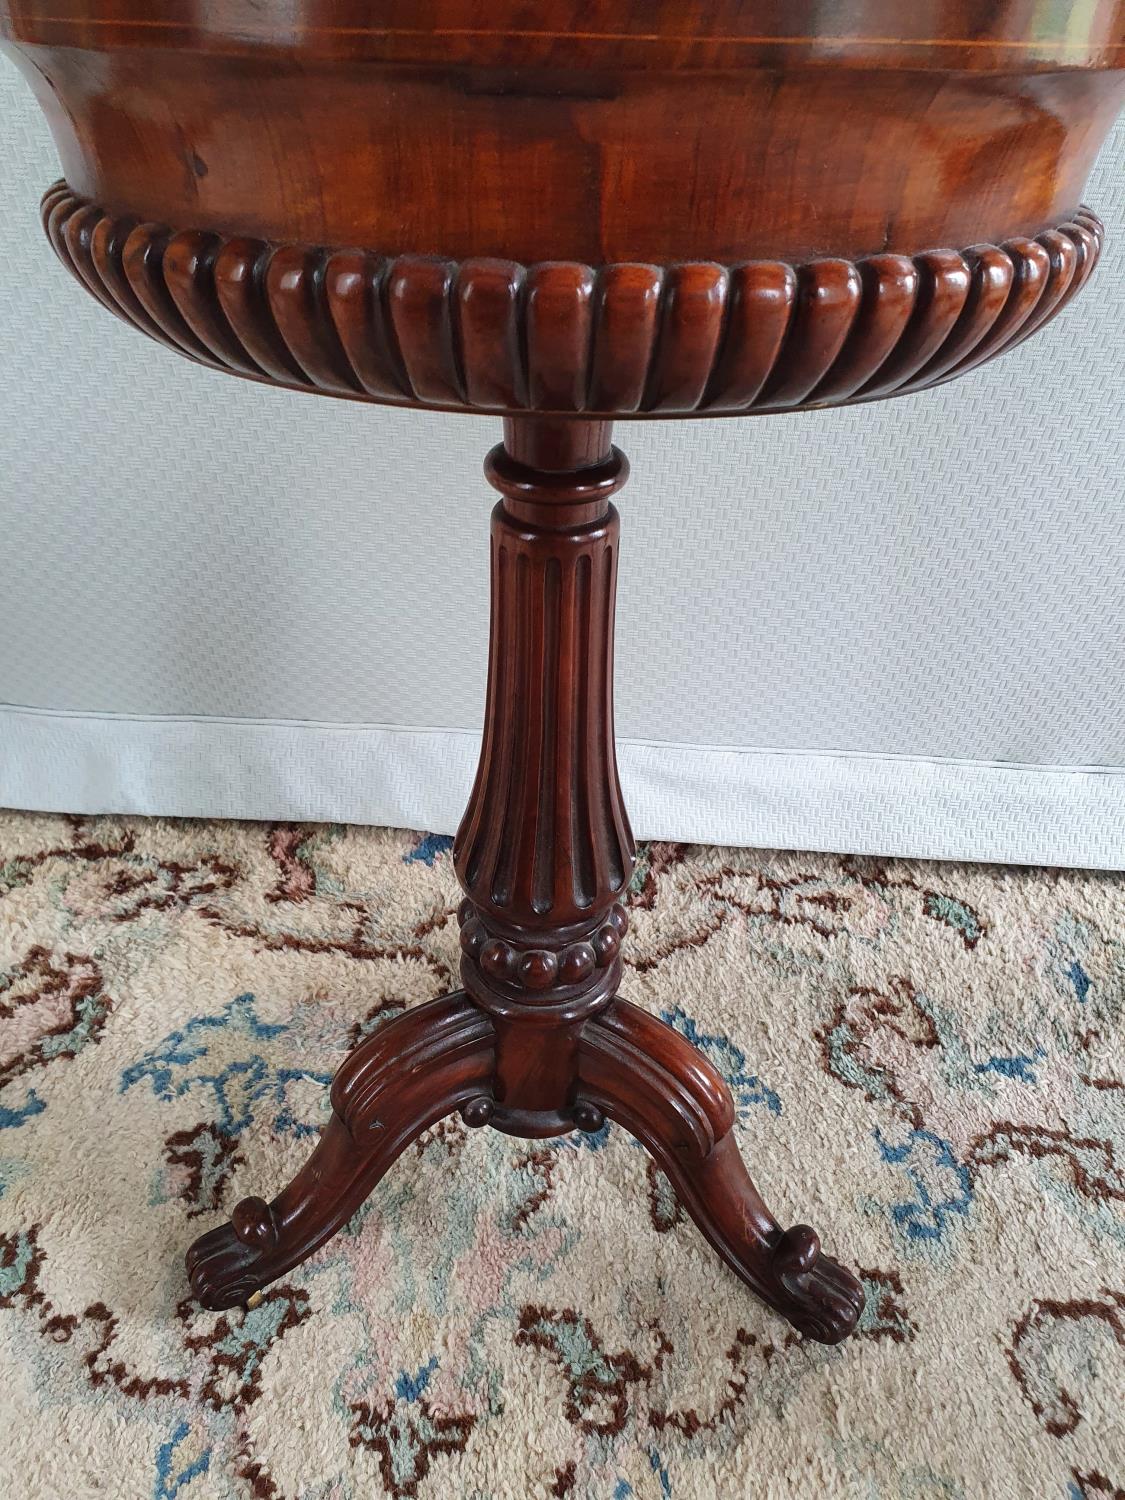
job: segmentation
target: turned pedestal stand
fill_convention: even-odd
[[[402,1015],[357,1047],[332,1084],[333,1116],[305,1168],[273,1201],[247,1197],[187,1254],[193,1292],[211,1309],[242,1303],[303,1260],[345,1223],[408,1144],[446,1113],[525,1138],[621,1124],[650,1150],[707,1240],[741,1279],[804,1334],[831,1343],[847,1337],[864,1306],[861,1288],[803,1224],[783,1230],[764,1205],[735,1147],[731,1094],[717,1071],[684,1037],[619,996],[633,845],[615,770],[612,705],[613,620],[618,518],[610,499],[627,478],[626,458],[610,443],[612,419],[781,412],[917,392],[971,370],[1042,327],[1085,284],[1099,252],[1101,225],[1079,202],[1089,168],[1123,97],[1125,0],[1056,7],[1009,0],[734,0],[679,5],[623,0],[520,1],[310,0],[0,0],[0,30],[50,118],[65,176],[43,199],[45,229],[61,261],[106,309],[194,362],[253,380],[354,400],[490,413],[505,422],[486,474],[501,497],[492,521],[492,616],[487,710],[479,771],[453,853],[461,883],[462,990]]]
[[[628,476],[627,460],[610,443],[610,423],[523,417],[505,422],[505,442],[490,453],[485,472],[502,497],[492,517],[492,615],[484,740],[476,782],[454,846],[455,867],[466,896],[460,909],[463,991],[411,1010],[361,1043],[334,1079],[333,1118],[304,1170],[271,1204],[255,1197],[236,1204],[230,1224],[203,1236],[187,1252],[192,1288],[206,1307],[230,1307],[301,1261],[345,1223],[397,1157],[425,1128],[457,1108],[466,1124],[537,1139],[619,1122],[649,1149],[712,1246],[754,1291],[810,1337],[834,1343],[852,1331],[864,1303],[859,1281],[821,1251],[816,1233],[802,1224],[783,1232],[751,1182],[734,1141],[732,1096],[717,1070],[674,1029],[617,996],[627,916],[622,902],[635,859],[615,761],[612,702],[613,620],[619,522],[610,498]]]

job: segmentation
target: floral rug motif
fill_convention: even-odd
[[[0,1494],[30,1500],[108,1495],[117,1500],[712,1500],[854,1497],[868,1500],[1123,1500],[1125,1486],[1125,881],[1119,876],[651,844],[643,848],[633,888],[624,992],[699,1044],[730,1081],[741,1143],[759,1186],[783,1223],[808,1221],[867,1284],[868,1306],[854,1339],[834,1350],[803,1342],[741,1287],[703,1244],[642,1150],[621,1130],[526,1143],[446,1119],[406,1153],[344,1233],[245,1312],[205,1314],[188,1298],[181,1252],[248,1192],[271,1196],[299,1166],[327,1112],[327,1084],[350,1044],[404,1009],[455,987],[457,891],[446,838],[357,828],[0,814]]]

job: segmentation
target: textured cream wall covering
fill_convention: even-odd
[[[1125,502],[1122,495],[1125,238],[1119,129],[1102,158],[1088,196],[1109,223],[1108,254],[1085,298],[1020,353],[937,393],[850,411],[744,421],[621,424],[634,475],[624,494],[618,709],[623,769],[640,834],[936,856],[1125,865]],[[0,804],[62,809],[339,818],[452,828],[471,773],[483,693],[489,504],[479,465],[498,423],[355,406],[250,386],[181,362],[110,319],[53,262],[36,219],[39,192],[59,174],[51,140],[22,80],[0,64],[0,249],[5,270],[0,357],[0,705]]]

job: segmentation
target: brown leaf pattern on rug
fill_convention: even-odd
[[[236,1169],[245,1163],[236,1138],[224,1133],[212,1122],[203,1122],[187,1130],[172,1133],[165,1141],[164,1153],[168,1168],[163,1189],[170,1196],[177,1196],[189,1205],[189,1217],[217,1210],[222,1204],[227,1185]]]
[[[457,1454],[464,1451],[475,1424],[473,1414],[441,1414],[423,1397],[413,1401],[397,1395],[377,1405],[358,1403],[351,1408],[354,1420],[349,1440],[353,1446],[365,1446],[378,1455],[380,1473],[386,1492],[397,1500],[409,1500],[417,1495],[435,1457],[440,1454]]]
[[[920,1102],[907,1098],[911,1068],[910,1049],[926,1050],[939,1046],[939,1038],[932,1016],[926,1012],[912,982],[904,976],[891,976],[884,991],[855,986],[835,1008],[830,1023],[817,1031],[825,1068],[847,1086],[861,1088],[868,1101],[893,1100],[917,1130],[924,1124]],[[847,1067],[836,1065],[846,1059]]]
[[[94,959],[68,952],[55,956],[46,948],[36,944],[14,967],[0,974],[0,1090],[9,1081],[64,1057],[76,1057],[86,1045],[96,1042],[113,1004],[105,993],[102,974]]]
[[[1021,1392],[1049,1435],[1061,1439],[1074,1431],[1090,1414],[1084,1410],[1082,1392],[1092,1371],[1108,1382],[1118,1401],[1125,1386],[1125,1294],[1104,1290],[1101,1296],[1061,1302],[1053,1299],[1038,1299],[1016,1325],[1007,1352],[1010,1366]]]
[[[1096,1203],[1125,1202],[1125,1178],[1113,1140],[1076,1136],[1065,1128],[1053,1129],[1001,1121],[971,1145],[966,1161],[973,1168],[1002,1165],[1020,1155],[1045,1163],[1065,1187]]]
[[[567,1387],[566,1416],[584,1435],[612,1435],[622,1432],[630,1409],[630,1388],[651,1379],[654,1366],[641,1363],[630,1350],[611,1354],[604,1349],[590,1321],[570,1308],[556,1310],[530,1305],[521,1309],[516,1344],[545,1352],[561,1371]]]
[[[262,1362],[268,1349],[311,1316],[310,1300],[304,1289],[294,1289],[283,1284],[264,1290],[261,1301],[251,1312],[232,1315],[220,1315],[214,1325],[203,1332],[185,1332],[184,1348],[205,1358],[206,1370],[196,1397],[216,1410],[229,1406],[241,1410],[262,1396]],[[194,1322],[190,1303],[180,1305],[180,1316],[189,1329]]]
[[[271,829],[268,838],[269,855],[277,865],[280,873],[277,885],[267,895],[266,899],[272,902],[295,901],[306,901],[313,895],[316,885],[315,870],[303,847],[307,837],[307,829],[302,825],[277,825]]]

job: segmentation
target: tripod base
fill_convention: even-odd
[[[618,1121],[652,1153],[705,1237],[738,1276],[805,1335],[832,1344],[849,1335],[863,1308],[857,1280],[821,1252],[817,1235],[803,1224],[783,1231],[759,1197],[736,1150],[732,1098],[718,1072],[677,1031],[617,998],[628,920],[622,903],[633,867],[633,843],[617,777],[612,716],[613,619],[619,523],[610,500],[629,472],[605,422],[527,417],[505,422],[505,443],[490,454],[485,473],[503,498],[492,517],[492,621],[484,734],[477,778],[452,853],[465,898],[460,912],[463,990],[397,1018],[357,1048],[334,1080],[332,1119],[307,1165],[271,1204],[253,1197],[237,1204],[230,1224],[203,1237],[188,1252],[194,1294],[209,1308],[234,1306],[302,1261],[344,1225],[403,1150],[425,1129],[458,1108],[467,1124],[537,1139]]]
[[[238,1305],[300,1263],[343,1227],[403,1151],[428,1127],[459,1108],[467,1125],[495,1125],[513,1134],[538,1136],[601,1128],[606,1118],[621,1124],[643,1144],[670,1179],[682,1204],[705,1237],[740,1279],[803,1334],[822,1343],[838,1343],[854,1329],[865,1299],[858,1279],[821,1251],[816,1231],[801,1224],[784,1231],[763,1203],[739,1154],[732,1130],[735,1115],[729,1089],[708,1060],[669,1025],[622,1000],[614,1000],[583,1026],[579,1039],[573,1100],[565,1110],[517,1121],[489,1093],[495,1069],[495,1034],[489,1017],[462,991],[400,1015],[358,1046],[336,1076],[332,1089],[333,1115],[312,1155],[298,1175],[270,1204],[254,1196],[237,1203],[230,1222],[196,1240],[186,1256],[192,1291],[204,1306],[218,1310]]]

